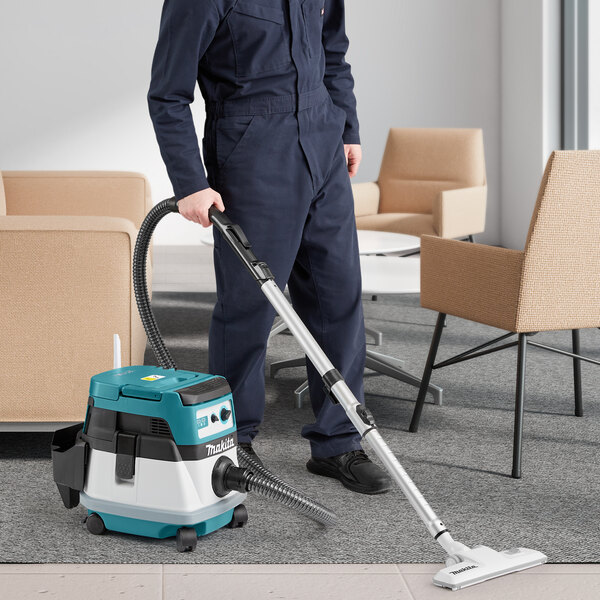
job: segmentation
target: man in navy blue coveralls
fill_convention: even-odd
[[[350,176],[356,172],[361,155],[353,77],[345,57],[348,45],[344,23],[344,0],[165,0],[148,96],[151,119],[182,216],[208,227],[208,208],[215,205],[243,228],[257,256],[268,263],[280,288],[288,287],[295,309],[359,400],[363,401],[365,338],[361,298],[361,278]],[[214,234],[217,296],[209,333],[209,372],[226,377],[233,391],[240,445],[250,452],[264,413],[264,366],[267,340],[275,312],[229,247]],[[360,437],[341,408],[325,396],[322,380],[309,362],[307,368],[315,423],[303,427],[302,434],[310,443],[312,456],[306,465],[310,472],[339,479],[347,488],[364,493],[380,493],[390,488],[388,478],[361,450]],[[205,101],[206,117],[201,155],[189,105],[193,100],[196,81]]]

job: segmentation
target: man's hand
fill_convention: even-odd
[[[200,224],[204,227],[209,227],[211,224],[208,214],[209,209],[213,204],[222,212],[225,208],[220,194],[210,187],[185,197],[177,202],[179,213],[187,219],[196,223]]]
[[[360,144],[344,144],[344,148],[346,157],[346,161],[350,177],[353,177],[357,173],[359,165],[362,159],[362,150]]]

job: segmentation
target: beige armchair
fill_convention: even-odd
[[[487,190],[482,130],[478,129],[414,129],[392,128],[389,133],[377,182],[353,184],[357,228],[400,233],[418,236],[426,234],[447,238],[465,238],[484,231],[485,223]]]
[[[524,251],[520,251],[423,236],[421,247],[421,305],[439,313],[410,430],[417,431],[426,391],[433,369],[447,366],[510,347],[518,347],[512,477],[521,477],[521,460],[526,352],[530,346],[559,353],[573,358],[575,409],[576,416],[583,416],[581,384],[581,360],[599,365],[599,361],[580,356],[579,329],[600,327],[600,151],[557,151],[550,155],[541,184]],[[506,330],[507,334],[434,365],[446,313]],[[534,333],[550,330],[572,330],[572,352],[556,349],[532,340]],[[517,334],[519,340],[497,345]]]
[[[121,336],[123,365],[142,364],[146,339],[137,311],[132,287],[131,262],[138,228],[151,205],[149,184],[144,176],[137,173],[88,171],[58,171],[48,172],[6,171],[0,175],[0,337],[1,372],[0,383],[0,422],[34,423],[76,421],[84,416],[90,377],[94,374],[112,368],[112,335],[117,332]]]

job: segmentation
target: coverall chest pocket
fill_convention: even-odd
[[[216,127],[216,164],[219,169],[223,169],[233,162],[236,156],[241,156],[248,145],[250,138],[251,131],[256,119],[255,115],[222,117],[217,120]]]
[[[254,2],[253,0],[239,0],[236,4],[228,18],[228,26],[231,34],[235,57],[236,67],[236,76],[242,77],[254,75],[264,72],[275,70],[291,62],[290,45],[289,37],[282,8],[276,6]]]
[[[324,13],[324,0],[305,0],[302,4],[302,12],[305,24],[309,55],[309,57],[320,57],[322,46],[322,37]]]

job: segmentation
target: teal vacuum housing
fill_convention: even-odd
[[[185,535],[189,528],[192,540],[226,525],[242,526],[248,518],[243,504],[246,494],[231,490],[225,497],[217,497],[210,483],[216,462],[224,456],[237,465],[237,441],[235,417],[230,387],[224,378],[190,371],[149,366],[128,366],[92,376],[85,422],[56,432],[53,442],[54,476],[65,505],[70,508],[80,503],[88,509],[88,529],[93,533],[103,533],[103,529],[157,538]]]

